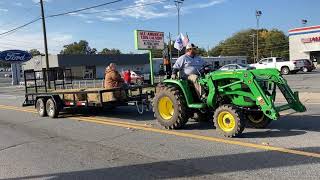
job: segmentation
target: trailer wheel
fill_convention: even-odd
[[[38,100],[37,98],[36,105],[36,109],[40,117],[44,117],[47,116],[46,106],[45,103],[46,103],[44,98],[39,98]]]
[[[188,112],[185,100],[181,92],[178,88],[172,87],[165,87],[159,92],[157,92],[153,101],[153,107],[154,115],[157,119],[159,123],[167,129],[177,129],[181,128],[187,123],[188,119]]]
[[[260,129],[266,128],[272,121],[273,120],[264,115],[265,114],[261,111],[257,111],[259,112],[251,112],[247,114],[248,123],[249,127]]]
[[[49,117],[54,118],[58,117],[59,113],[58,108],[52,98],[51,98],[47,100],[46,105],[46,110]]]
[[[235,137],[241,135],[246,125],[246,119],[241,111],[235,107],[231,105],[222,105],[216,109],[214,115],[214,123],[218,131],[226,137]]]

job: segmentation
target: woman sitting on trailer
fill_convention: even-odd
[[[110,63],[110,64],[106,69],[105,73],[104,88],[108,89],[117,88],[123,87],[124,83],[124,81],[119,73],[116,69],[116,64],[114,63]],[[126,96],[123,90],[121,91],[117,91],[105,93],[107,95],[107,99],[110,101],[114,101],[124,99]]]

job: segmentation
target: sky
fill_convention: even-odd
[[[138,29],[149,30],[165,32],[166,42],[170,31],[174,40],[178,34],[177,21],[177,10],[174,4],[174,0],[123,0],[123,1],[77,13],[46,19],[49,53],[56,54],[60,52],[64,45],[81,40],[87,40],[91,48],[97,48],[99,52],[102,48],[116,48],[125,53],[133,52],[138,54],[143,52],[134,49],[134,39],[133,30]],[[263,11],[260,20],[260,27],[269,29],[276,28],[281,30],[287,34],[289,29],[301,27],[301,20],[305,19],[309,20],[307,26],[320,25],[320,17],[318,11],[320,4],[320,0],[185,0],[181,9],[181,21],[180,28],[182,33],[188,34],[190,41],[203,48],[211,48],[238,31],[250,28],[256,28],[256,23],[255,10]],[[40,11],[39,0],[0,0],[0,33],[9,30],[32,20],[36,18],[40,17]],[[37,22],[4,36],[0,36],[0,51],[10,49],[18,49],[27,50],[35,48],[44,53],[42,27],[41,20]],[[114,0],[45,0],[45,14],[46,16],[105,3]]]

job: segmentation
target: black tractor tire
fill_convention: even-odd
[[[44,98],[39,98],[38,100],[37,98],[36,105],[36,109],[40,117],[44,117],[47,116],[46,106],[46,102]]]
[[[261,129],[263,129],[267,127],[272,121],[273,120],[264,115],[265,114],[261,111],[256,111],[258,112],[250,112],[246,113],[246,114],[248,121],[248,126],[252,128]]]
[[[189,117],[188,114],[189,114],[183,93],[177,88],[175,87],[163,87],[165,88],[161,88],[161,91],[157,91],[153,100],[153,109],[154,115],[158,121],[160,125],[166,128],[167,129],[179,129],[183,127],[187,122]]]
[[[46,103],[46,107],[47,115],[52,118],[57,118],[59,114],[59,110],[57,109],[59,109],[56,104],[52,98],[51,98],[49,99],[48,99]]]
[[[197,111],[192,115],[194,115],[192,119],[197,122],[211,122],[213,119],[213,113],[208,111],[205,112]]]
[[[289,67],[285,66],[281,68],[281,74],[286,75],[287,75],[291,72],[290,71]]]
[[[225,104],[220,106],[216,109],[213,118],[214,116],[214,123],[216,127],[217,130],[226,137],[237,137],[241,135],[245,128],[247,123],[247,121],[242,111],[234,106]]]

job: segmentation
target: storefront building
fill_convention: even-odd
[[[314,26],[298,28],[293,29],[289,30],[289,44],[290,60],[305,59],[309,59],[318,64],[320,63],[320,25],[318,26]]]
[[[49,64],[50,68],[66,68],[71,69],[73,77],[76,79],[100,79],[104,78],[105,68],[111,63],[116,63],[118,71],[122,72],[129,69],[135,71],[149,72],[149,54],[131,54],[109,55],[103,55],[97,54],[99,55],[49,55]],[[46,68],[45,60],[45,56],[35,56],[30,60],[22,64],[22,70],[28,70],[32,69],[35,70],[41,70]]]

